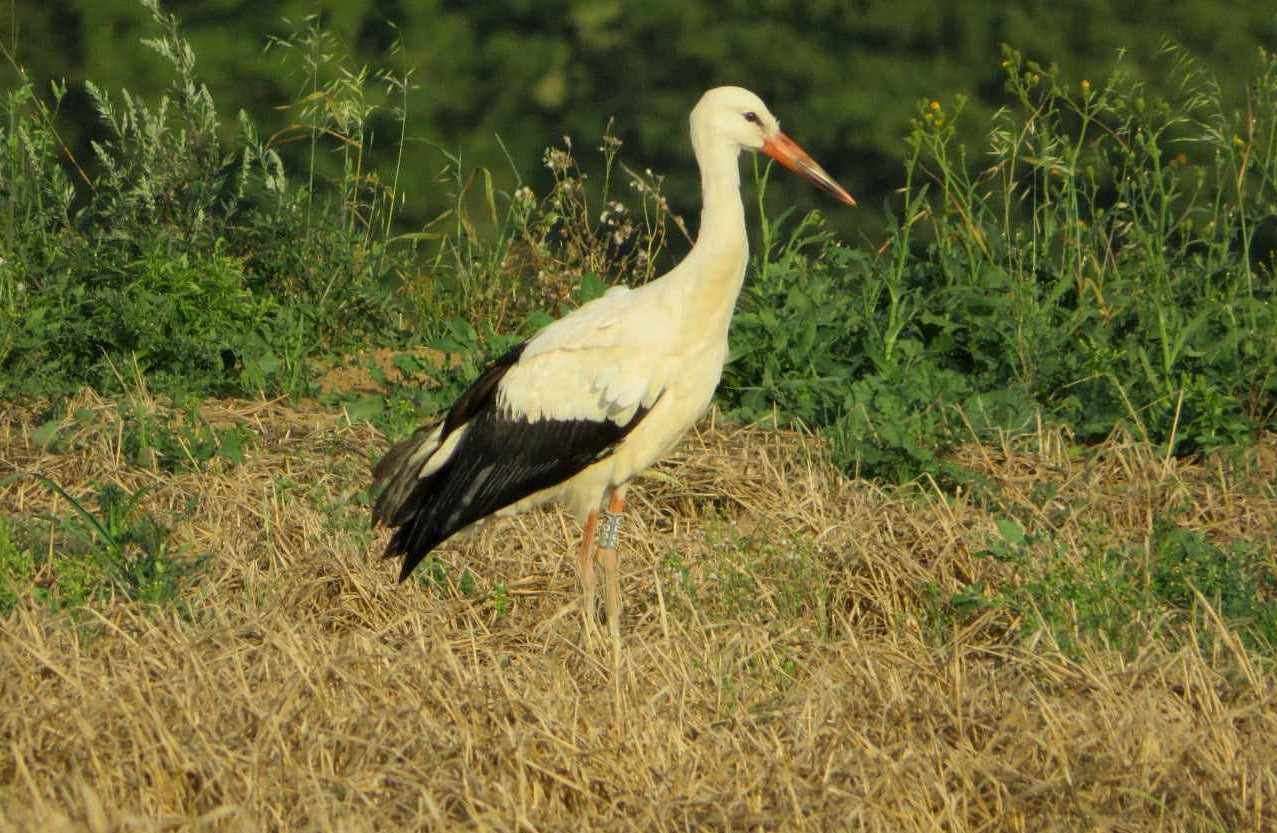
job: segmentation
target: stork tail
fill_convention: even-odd
[[[441,445],[442,424],[424,426],[391,447],[373,469],[373,482],[377,495],[373,506],[372,519],[374,527],[378,522],[390,527],[400,526],[409,520],[415,510],[412,500],[414,490],[423,476],[423,471]]]

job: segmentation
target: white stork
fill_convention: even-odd
[[[706,91],[690,115],[691,138],[701,177],[703,206],[698,238],[687,257],[666,275],[638,288],[616,287],[550,325],[494,362],[458,399],[439,423],[422,428],[390,449],[374,469],[374,485],[381,488],[373,509],[374,521],[396,528],[384,554],[403,556],[401,582],[436,545],[488,516],[516,513],[555,500],[565,505],[585,526],[577,554],[588,637],[593,632],[595,611],[594,539],[601,506],[607,501],[596,554],[604,572],[608,627],[614,642],[619,642],[620,600],[616,542],[629,480],[666,454],[708,409],[728,354],[728,328],[747,267],[748,245],[738,163],[741,149],[760,150],[852,206],[855,200],[779,128],[778,121],[755,94],[739,87],[721,87]]]

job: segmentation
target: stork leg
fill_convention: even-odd
[[[604,522],[604,534],[601,538],[598,559],[604,573],[607,616],[609,630],[614,642],[619,645],[620,637],[620,615],[621,607],[619,581],[618,558],[616,550],[617,536],[625,503],[624,495],[617,489],[611,492]]]
[[[594,548],[596,531],[598,520],[598,510],[591,510],[584,523],[583,534],[577,553],[577,565],[583,593],[583,611],[586,634],[593,632],[595,624],[596,594],[597,581],[594,566]]]

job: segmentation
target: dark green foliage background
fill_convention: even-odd
[[[460,150],[468,163],[494,169],[509,183],[518,174],[544,186],[549,177],[536,165],[543,149],[564,133],[593,144],[611,117],[629,158],[675,176],[670,183],[676,209],[691,212],[695,191],[686,136],[686,113],[702,90],[716,84],[739,83],[763,94],[792,133],[869,207],[838,219],[843,228],[878,229],[881,203],[899,186],[898,171],[906,151],[901,139],[917,99],[971,98],[962,137],[978,156],[988,117],[1008,100],[1000,67],[1000,45],[1007,42],[1036,59],[1058,63],[1073,82],[1105,72],[1120,51],[1137,78],[1164,94],[1170,83],[1156,56],[1165,39],[1180,43],[1215,73],[1229,104],[1240,103],[1257,47],[1277,48],[1277,16],[1266,2],[1045,2],[1026,0],[991,5],[972,0],[867,2],[840,0],[622,3],[617,0],[474,2],[375,0],[264,3],[224,0],[217,2],[169,2],[199,57],[199,69],[230,130],[237,110],[246,110],[266,137],[285,127],[291,115],[286,106],[305,92],[305,79],[264,48],[269,35],[283,36],[311,14],[352,53],[355,65],[416,67],[416,88],[409,97],[408,198],[400,217],[410,227],[435,214],[445,202],[428,184],[444,160],[438,149]],[[149,30],[149,15],[133,0],[12,1],[8,15],[0,15],[0,43],[16,43],[18,60],[39,83],[65,77],[72,86],[62,115],[68,144],[86,159],[88,138],[102,134],[89,100],[78,85],[88,78],[107,90],[125,87],[144,97],[157,95],[166,84],[161,60],[137,43]],[[398,145],[393,124],[381,122],[371,153],[381,170],[391,165]],[[777,186],[785,201],[805,208],[823,205],[820,196],[788,181]],[[301,142],[284,150],[297,161],[306,151]],[[13,81],[12,69],[0,65],[0,81]],[[513,172],[496,137],[510,150]]]

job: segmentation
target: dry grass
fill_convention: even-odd
[[[1080,458],[1053,432],[960,453],[1004,502],[944,495],[925,485],[890,491],[839,477],[809,437],[705,424],[672,461],[637,485],[624,538],[625,649],[619,672],[605,653],[582,650],[570,550],[576,526],[553,512],[514,519],[442,550],[448,580],[396,585],[357,500],[382,437],[329,411],[298,412],[278,404],[231,402],[205,407],[207,419],[247,424],[257,437],[243,464],[171,475],[124,465],[114,406],[86,395],[68,407],[97,414],[63,454],[46,453],[32,444],[30,414],[0,415],[0,458],[23,470],[38,470],[79,496],[101,481],[151,489],[145,507],[168,523],[184,552],[211,556],[182,613],[120,601],[97,603],[75,624],[31,601],[6,618],[0,642],[0,831],[686,830],[1277,830],[1277,674],[1218,619],[1204,616],[1213,638],[1179,643],[1151,637],[1137,652],[1091,647],[1069,657],[1044,638],[1024,638],[996,610],[939,633],[927,617],[926,584],[951,592],[999,567],[978,556],[998,513],[1015,509],[1070,542],[1101,534],[1126,542],[1146,540],[1153,517],[1175,502],[1181,522],[1219,539],[1271,539],[1277,519],[1271,438],[1245,463],[1186,464],[1134,445],[1115,444]],[[0,486],[4,514],[67,513],[66,504],[32,479]]]

